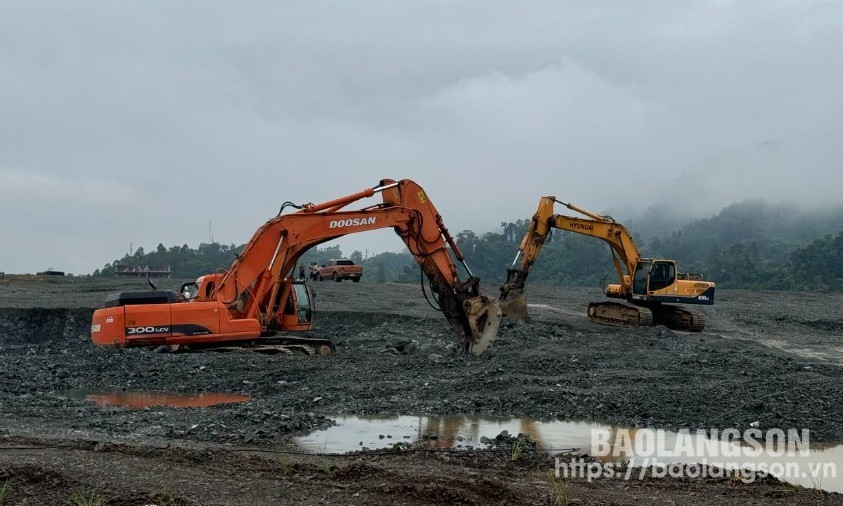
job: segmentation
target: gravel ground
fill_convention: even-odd
[[[665,328],[619,329],[592,324],[583,315],[588,301],[602,297],[598,290],[539,286],[527,288],[533,324],[504,321],[498,338],[482,358],[459,354],[444,319],[427,305],[418,286],[363,283],[316,283],[318,323],[311,335],[332,338],[338,351],[329,357],[240,352],[166,353],[151,349],[101,349],[89,343],[90,312],[101,305],[106,294],[128,287],[141,290],[145,281],[7,278],[0,281],[0,352],[5,366],[0,370],[0,434],[7,442],[37,447],[67,445],[88,458],[138,458],[136,454],[180,444],[190,457],[167,455],[190,464],[205,452],[289,449],[290,437],[330,425],[332,414],[434,415],[453,414],[512,415],[542,420],[565,419],[660,428],[746,428],[750,426],[811,429],[811,441],[843,442],[843,359],[843,321],[839,312],[843,298],[840,294],[721,291],[716,306],[705,308],[709,324],[703,333],[679,333]],[[130,391],[187,394],[224,392],[250,396],[249,402],[188,409],[103,407],[87,399],[88,394]],[[0,485],[5,474],[24,484],[53,479],[72,489],[73,480],[34,456],[26,469],[14,466],[6,451],[0,453]],[[501,489],[502,497],[540,503],[553,496],[554,484],[545,482],[542,493],[528,493],[522,477]],[[590,484],[575,495],[582,501],[628,502],[611,487],[591,489]],[[138,482],[136,488],[112,491],[125,504],[148,500],[156,490]],[[653,497],[681,501],[681,486],[650,486]],[[415,465],[452,465],[434,456],[402,457],[409,473]],[[311,471],[328,483],[332,472],[316,473],[313,462],[297,455],[302,477]],[[770,489],[735,493],[734,504],[751,497],[770,498]],[[180,500],[204,505],[197,487],[188,487]],[[460,500],[482,502],[487,498],[469,487]],[[489,464],[488,471],[504,480],[509,470]],[[248,459],[239,454],[208,459],[229,458],[248,469]],[[159,286],[178,286],[181,280],[161,280]],[[197,462],[194,471],[199,472],[211,464]],[[378,500],[400,497],[385,491]],[[250,501],[271,503],[266,495]],[[838,500],[838,495],[824,495],[822,500]],[[365,460],[358,467],[381,465]]]

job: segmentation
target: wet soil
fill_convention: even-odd
[[[583,316],[588,301],[602,298],[598,290],[536,286],[528,289],[533,324],[504,321],[498,338],[483,357],[465,356],[457,350],[443,317],[428,306],[418,285],[316,282],[318,323],[311,335],[332,338],[338,351],[330,357],[236,352],[170,353],[152,349],[102,349],[89,343],[90,315],[107,294],[122,289],[144,289],[145,281],[17,278],[8,276],[0,282],[0,486],[9,483],[8,503],[59,504],[73,493],[99,493],[115,504],[275,504],[279,502],[402,503],[552,503],[559,498],[583,504],[651,502],[698,503],[841,502],[841,495],[797,488],[771,480],[747,485],[733,480],[570,480],[561,484],[552,478],[553,461],[543,453],[514,461],[506,451],[460,453],[422,450],[341,456],[303,455],[291,443],[294,436],[332,425],[332,415],[429,415],[470,414],[520,416],[541,420],[581,420],[628,426],[667,428],[810,428],[812,441],[843,442],[843,322],[841,294],[721,291],[715,306],[704,308],[709,321],[704,333],[678,333],[663,327],[620,329],[595,325]],[[249,401],[185,408],[152,405],[140,408],[98,404],[89,398],[90,392],[140,392],[182,394],[223,393],[249,396]],[[178,287],[180,280],[159,280],[159,287]]]

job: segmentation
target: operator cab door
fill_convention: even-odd
[[[313,305],[312,294],[309,287],[306,283],[293,283],[293,292],[296,298],[298,306],[298,323],[303,324],[311,324],[313,316]]]
[[[298,330],[308,330],[312,327],[313,311],[313,301],[312,294],[307,284],[303,282],[293,282],[285,304],[281,319],[281,326],[283,330],[295,331]]]
[[[646,295],[647,293],[648,279],[652,262],[648,260],[638,262],[633,277],[633,295]]]
[[[649,277],[649,292],[651,293],[663,290],[668,287],[674,284],[676,277],[676,267],[675,262],[667,260],[654,260],[651,265]]]

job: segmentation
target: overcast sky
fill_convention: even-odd
[[[18,273],[52,269],[87,274],[135,248],[208,242],[210,221],[216,242],[241,244],[286,201],[320,202],[375,185],[382,178],[412,178],[425,188],[451,230],[496,231],[501,221],[531,216],[540,196],[550,194],[598,211],[610,209],[623,217],[664,202],[699,216],[710,216],[727,204],[749,198],[784,199],[808,205],[839,204],[843,158],[843,1],[509,1],[222,2],[0,1],[0,271]],[[350,236],[340,242],[344,250],[399,251],[404,244],[390,232]]]

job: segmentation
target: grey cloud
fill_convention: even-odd
[[[213,220],[215,239],[240,244],[286,200],[319,201],[359,190],[384,177],[415,179],[427,189],[452,229],[494,230],[501,221],[530,215],[540,195],[553,194],[597,210],[612,208],[640,212],[651,205],[682,205],[685,212],[708,213],[734,201],[750,198],[789,199],[814,205],[837,203],[841,157],[843,4],[835,2],[385,2],[116,3],[6,2],[0,27],[0,212],[16,219],[0,222],[5,245],[0,251],[0,271],[36,271],[50,266],[84,274],[125,253],[129,243],[146,247],[206,241],[208,220]],[[343,239],[344,248],[398,249],[401,243],[387,235]],[[677,187],[690,196],[677,202]]]

